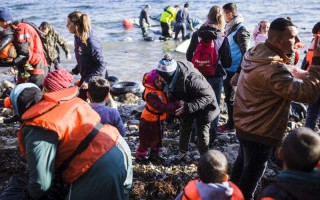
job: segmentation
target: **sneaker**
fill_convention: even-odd
[[[235,128],[228,128],[230,127],[226,124],[224,124],[219,126],[218,127],[217,133],[218,132],[220,134],[226,133],[230,133],[234,134],[235,132]]]
[[[174,164],[180,164],[181,161],[183,161],[187,154],[188,153],[185,153],[179,152],[179,154],[175,156],[173,156],[171,163]]]
[[[140,155],[138,158],[138,155],[135,159],[137,163],[146,165],[150,164],[150,161],[147,156],[140,157]]]
[[[158,152],[153,152],[151,151],[149,158],[149,159],[152,163],[161,164],[165,162],[165,159],[161,156],[160,156]]]

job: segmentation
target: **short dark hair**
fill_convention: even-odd
[[[319,31],[320,33],[320,22],[319,22],[317,23],[316,23],[312,29],[312,33],[314,34],[318,34]]]
[[[184,4],[184,8],[188,8],[189,7],[189,3],[187,2]]]
[[[50,24],[47,22],[45,21],[41,23],[39,27],[40,30],[47,29],[51,28],[50,27]]]
[[[309,172],[313,170],[319,162],[320,156],[320,136],[310,129],[305,127],[301,127],[294,130],[287,136],[282,144],[282,153],[283,161],[285,165],[289,170],[293,170]]]
[[[93,77],[89,82],[88,87],[88,91],[93,102],[103,102],[108,95],[110,90],[110,86],[109,81],[101,77]]]
[[[268,40],[271,41],[276,38],[278,38],[282,36],[282,32],[283,33],[291,26],[295,26],[292,21],[284,18],[278,18],[271,22],[268,33]]]
[[[279,18],[275,19],[275,20],[271,22],[269,30],[270,31],[284,32],[287,28],[287,27],[294,26],[296,27],[291,20],[290,20],[283,18]]]
[[[232,12],[233,16],[238,16],[237,7],[235,3],[228,3],[224,5],[223,8],[223,9],[227,11]]]
[[[209,150],[209,151],[202,155],[202,156],[199,161],[198,168],[197,168],[200,180],[205,183],[222,183],[224,180],[224,178],[227,173],[228,167],[228,163],[226,158],[224,154],[217,150]]]

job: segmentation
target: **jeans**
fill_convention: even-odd
[[[215,93],[216,99],[219,106],[220,106],[221,95],[223,83],[223,77],[206,77],[206,79],[209,83],[213,89]],[[211,122],[210,127],[210,138],[214,139],[216,137],[218,121],[219,121],[219,115]]]
[[[185,40],[186,26],[186,24],[184,23],[176,23],[174,30],[175,28],[175,39],[177,39],[180,32],[181,29],[182,35],[182,39]]]
[[[207,152],[209,147],[209,133],[210,123],[207,123],[205,120],[201,119],[201,116],[196,117],[194,114],[185,114],[182,118],[182,122],[180,132],[179,150],[184,153],[188,151],[188,147],[192,131],[192,127],[194,120],[196,125],[197,138],[200,155],[201,155]]]
[[[232,86],[230,85],[230,81],[233,76],[236,73],[234,72],[225,71],[227,72],[227,76],[225,80],[223,81],[225,97],[225,102],[227,105],[228,118],[227,125],[230,129],[232,129],[234,128],[233,113],[233,107],[235,95],[236,89],[237,88],[236,86]]]
[[[314,130],[318,119],[318,116],[320,112],[320,98],[318,98],[317,101],[308,105],[306,121],[305,127],[307,127],[313,130]]]
[[[246,140],[238,138],[240,145],[239,149],[238,156],[234,164],[231,175],[231,181],[238,185],[244,196],[246,200],[253,199],[254,193],[258,183],[263,175],[267,165],[267,162],[271,154],[273,148],[271,146],[267,146],[260,143],[253,142]]]

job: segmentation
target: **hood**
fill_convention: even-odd
[[[13,88],[13,89],[10,94],[10,100],[12,104],[15,114],[16,115],[20,117],[22,116],[23,112],[24,111],[29,107],[35,103],[41,100],[42,96],[42,93],[38,86],[32,83],[22,83],[24,84],[20,84]],[[25,95],[18,106],[18,101],[20,95]],[[26,94],[24,94],[24,91],[26,91]]]
[[[263,42],[262,42],[252,48],[244,55],[241,67],[242,70],[247,73],[256,68],[266,65],[275,64],[279,63],[280,64],[285,64],[283,58],[280,57],[278,53],[272,50]]]
[[[198,31],[198,37],[199,37],[206,40],[215,40],[219,37],[222,37],[223,35],[223,33],[213,24],[206,23],[202,25]]]
[[[212,199],[219,200],[224,200],[228,199],[232,196],[233,192],[233,189],[228,182],[219,183],[215,184],[209,183],[211,184],[205,184],[201,182],[197,182],[196,184],[197,188],[202,200],[208,200]]]
[[[231,33],[235,26],[243,22],[244,22],[244,20],[242,16],[243,15],[239,15],[237,16],[230,21],[231,22],[226,23],[225,30],[225,31],[228,36],[230,32]]]
[[[293,171],[284,171],[279,174],[276,178],[275,180],[276,184],[280,186],[288,192],[294,197],[297,199],[312,200],[318,199],[320,196],[320,170],[319,170],[308,173],[309,172]]]
[[[154,89],[158,89],[157,88],[155,84],[155,81],[158,77],[159,79],[159,76],[156,71],[155,69],[150,72],[144,75],[143,80],[143,86],[146,87]]]

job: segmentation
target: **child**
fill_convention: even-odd
[[[156,70],[152,70],[151,72],[144,75],[143,80],[143,84],[146,88],[142,98],[146,101],[146,105],[142,113],[139,126],[139,137],[140,143],[136,151],[136,159],[138,162],[147,163],[150,161],[154,162],[163,163],[164,159],[159,155],[159,151],[162,144],[163,126],[163,122],[167,117],[166,112],[170,113],[174,113],[177,108],[179,108],[179,103],[177,102],[168,103],[167,98],[162,90],[164,85],[160,80]],[[148,148],[151,148],[149,159],[149,161],[147,157],[148,152]]]
[[[71,87],[74,79],[73,80],[73,75],[71,74],[66,70],[62,68],[60,69],[49,72],[47,76],[45,78],[43,84],[43,88],[44,92],[52,92],[62,90],[62,89]]]
[[[268,32],[270,24],[267,20],[262,20],[257,24],[259,25],[256,25],[254,30],[253,33],[253,38],[255,42],[255,46],[256,45],[261,42],[264,42],[268,37]]]
[[[259,199],[266,200],[270,200],[275,199],[279,200],[290,199],[317,200],[320,196],[320,170],[315,170],[315,167],[319,164],[320,156],[320,136],[308,128],[302,127],[296,129],[286,137],[279,150],[278,151],[278,158],[283,161],[283,169],[262,191]]]
[[[176,199],[177,200],[195,200],[199,199],[208,200],[244,200],[242,193],[238,187],[233,183],[228,180],[227,169],[228,171],[228,163],[226,158],[224,154],[217,150],[210,150],[201,157],[199,161],[198,168],[199,180],[193,180],[189,181],[183,192],[180,193]]]
[[[124,136],[126,131],[125,127],[124,127],[122,119],[121,119],[119,111],[117,109],[106,106],[106,102],[108,99],[110,95],[109,90],[110,92],[110,86],[109,82],[105,79],[101,77],[94,77],[89,81],[88,88],[87,97],[89,98],[91,103],[90,104],[93,109],[94,110],[100,115],[102,124],[109,124],[116,127],[121,135]]]

